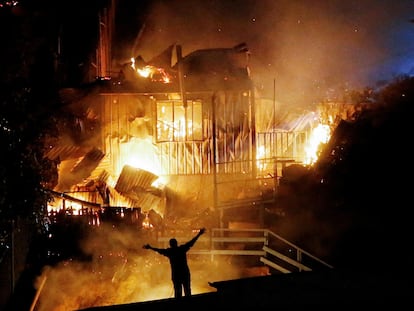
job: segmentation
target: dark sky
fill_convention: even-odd
[[[376,86],[379,81],[389,81],[397,75],[414,73],[414,22],[414,0],[232,0],[116,0],[116,42],[111,49],[116,63],[122,64],[139,55],[148,61],[159,54],[172,44],[182,45],[183,56],[198,49],[231,47],[243,42],[247,44],[251,53],[250,64],[252,78],[263,96],[272,97],[274,92],[278,101],[291,104],[307,104],[343,93],[342,90]],[[77,64],[81,58],[75,55],[93,52],[96,44],[93,38],[97,30],[96,7],[103,6],[112,0],[63,0],[59,2],[51,0],[25,0],[25,5],[54,7],[56,24],[63,23],[63,27],[54,30],[66,34],[63,44],[63,51],[71,50],[73,63]],[[52,23],[45,28],[53,30]]]
[[[145,60],[149,60],[174,43],[182,45],[183,56],[197,49],[231,47],[242,42],[247,43],[251,52],[251,66],[252,77],[264,94],[273,94],[273,86],[275,81],[276,98],[282,102],[297,103],[305,103],[318,97],[337,92],[338,89],[374,86],[381,80],[389,80],[397,75],[414,73],[414,23],[409,21],[414,18],[414,1],[408,0],[387,1],[383,0],[311,0],[225,0],[156,0],[150,1],[118,0],[117,32],[120,40],[113,49],[120,62],[141,54]]]

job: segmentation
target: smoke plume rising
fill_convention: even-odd
[[[243,42],[247,43],[251,53],[251,66],[252,76],[258,88],[265,96],[273,96],[275,86],[277,100],[291,104],[306,104],[350,88],[366,87],[399,74],[411,72],[414,64],[410,55],[413,50],[414,28],[410,23],[414,6],[411,1],[339,1],[273,1],[269,0],[201,1],[194,0],[178,1],[152,1],[138,8],[127,1],[120,1],[119,15],[121,13],[117,34],[118,44],[114,49],[120,61],[140,55],[147,61],[174,43],[182,45],[183,56],[197,49],[231,47]],[[134,13],[127,15],[126,11]]]
[[[154,236],[155,232],[126,228],[118,228],[108,225],[92,230],[89,236],[82,241],[81,246],[84,252],[89,255],[90,260],[84,260],[72,259],[63,261],[54,266],[46,266],[35,284],[40,293],[37,309],[39,311],[71,311],[96,306],[101,306],[132,303],[173,297],[173,290],[168,259],[154,252],[143,249],[143,245],[149,242],[154,246],[165,247],[156,243]],[[192,293],[196,294],[216,291],[207,283],[242,277],[244,273],[242,267],[227,257],[217,257],[212,261],[208,255],[188,254],[188,260],[192,277]],[[179,244],[186,242],[179,240]]]

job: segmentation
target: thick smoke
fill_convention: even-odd
[[[414,6],[413,1],[403,0],[394,2],[378,0],[325,1],[321,0],[312,1],[236,0],[231,1],[177,0],[144,2],[123,0],[117,13],[133,12],[132,16],[118,15],[116,23],[116,43],[112,48],[117,63],[122,64],[139,55],[148,61],[174,43],[182,45],[183,56],[197,49],[230,47],[246,41],[251,53],[251,66],[252,77],[260,91],[266,96],[272,96],[274,91],[278,101],[292,105],[305,105],[348,88],[365,86],[401,73],[410,73],[414,67],[410,55],[413,49],[414,25],[410,23]],[[173,297],[168,260],[154,253],[145,250],[141,247],[153,238],[148,232],[132,230],[120,230],[109,226],[100,228],[84,240],[83,250],[91,256],[89,261],[67,260],[55,266],[46,267],[36,285],[41,289],[37,311],[74,310],[94,306],[110,305]],[[208,283],[242,276],[242,269],[228,258],[217,258],[214,262],[205,257],[190,257],[189,263],[192,271],[193,293],[213,291]],[[304,223],[314,223],[313,215],[301,215]]]
[[[265,96],[273,96],[274,90],[278,100],[291,104],[308,104],[349,88],[360,88],[373,85],[382,80],[390,79],[396,75],[411,72],[414,64],[410,55],[413,49],[414,25],[410,24],[414,7],[414,2],[406,0],[394,2],[373,0],[361,1],[325,1],[321,0],[311,1],[236,0],[232,1],[152,1],[150,6],[130,9],[131,3],[127,1],[120,2],[120,12],[124,13],[126,7],[137,16],[127,18],[125,14],[120,20],[132,27],[121,26],[117,33],[119,45],[114,47],[121,62],[141,54],[145,60],[149,60],[174,43],[182,45],[183,56],[197,49],[231,47],[245,41],[250,48],[252,77]],[[129,33],[125,34],[127,28]]]
[[[163,247],[165,246],[157,243],[154,236],[155,232],[128,228],[117,228],[110,225],[106,225],[92,230],[82,243],[82,250],[90,256],[90,260],[66,260],[54,266],[46,266],[36,282],[36,287],[40,294],[36,307],[38,311],[71,311],[90,307],[132,303],[173,297],[173,290],[168,259],[154,252],[143,249],[143,245],[149,242],[154,246]],[[216,291],[208,282],[213,282],[227,280],[241,277],[245,273],[239,264],[233,262],[231,258],[225,257],[216,257],[214,261],[207,255],[188,254],[188,258],[192,276],[192,293],[196,294]],[[194,247],[203,242],[200,239]],[[179,239],[179,244],[186,242]]]

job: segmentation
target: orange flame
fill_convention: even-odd
[[[323,124],[319,124],[312,130],[308,144],[305,148],[306,155],[305,164],[310,165],[314,164],[317,161],[319,149],[321,145],[327,143],[330,137],[331,133],[331,131],[329,125]]]
[[[145,65],[144,67],[138,68],[135,65],[135,59],[131,57],[131,67],[142,77],[151,79],[151,81],[156,81],[165,83],[169,83],[171,82],[171,78],[166,71],[162,68],[158,68],[151,65]]]

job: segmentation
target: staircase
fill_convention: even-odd
[[[213,228],[200,237],[198,241],[193,248],[189,251],[189,255],[194,254],[210,256],[212,262],[216,256],[255,256],[261,264],[269,267],[271,274],[280,273],[286,273],[306,271],[310,271],[322,268],[334,268],[331,265],[292,243],[275,233],[267,229],[233,229]],[[163,236],[158,236],[157,241],[167,246],[171,235],[169,237]],[[175,237],[180,241],[189,240],[189,236]]]

